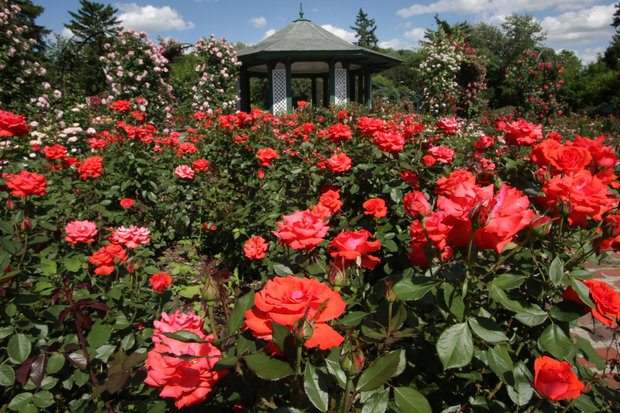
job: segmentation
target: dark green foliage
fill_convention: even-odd
[[[356,44],[360,46],[365,47],[371,49],[377,49],[378,39],[375,33],[376,29],[376,24],[375,19],[370,19],[361,7],[356,18],[355,25],[350,27],[351,29],[355,30],[357,40]]]

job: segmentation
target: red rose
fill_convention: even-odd
[[[131,208],[132,207],[134,203],[133,199],[129,198],[122,198],[120,202],[120,206],[125,209]]]
[[[607,250],[620,251],[620,215],[607,215],[605,218],[604,236],[596,241],[597,245],[600,250]]]
[[[620,296],[616,290],[603,281],[592,279],[582,281],[589,289],[589,294],[597,309],[592,309],[584,304],[572,287],[568,288],[563,295],[564,299],[577,302],[583,305],[586,309],[590,311],[594,317],[602,323],[613,328],[617,327],[620,316]]]
[[[372,215],[376,218],[384,218],[387,214],[387,209],[386,204],[384,200],[380,198],[371,198],[363,203],[364,215]]]
[[[172,283],[173,279],[169,274],[165,273],[155,273],[148,280],[152,287],[155,292],[162,292],[166,290]]]
[[[334,143],[338,143],[352,139],[353,134],[349,126],[341,123],[337,123],[327,129],[327,135],[330,140]]]
[[[318,347],[323,350],[340,345],[345,339],[331,327],[325,323],[341,315],[346,306],[339,293],[328,286],[313,279],[290,276],[286,277],[277,277],[267,282],[261,291],[255,294],[254,307],[245,313],[245,327],[252,331],[252,335],[271,342],[273,331],[272,322],[285,326],[292,330],[298,328],[293,333],[300,335],[306,340],[304,344],[307,348]],[[301,320],[307,321],[302,325],[298,325]]]
[[[275,159],[279,158],[279,155],[277,151],[271,148],[262,148],[257,151],[257,156],[261,165],[266,167],[270,166]]]
[[[406,170],[400,173],[400,175],[401,179],[406,183],[415,189],[418,188],[419,184],[419,179],[415,173],[411,171],[407,170]]]
[[[385,130],[386,126],[386,122],[382,119],[378,118],[372,118],[363,116],[357,119],[356,125],[362,134],[367,137],[372,137],[376,132],[380,132]]]
[[[341,208],[344,202],[340,201],[339,190],[335,190],[329,189],[321,194],[319,200],[319,204],[324,206],[330,210],[332,214],[338,212]]]
[[[587,149],[592,156],[597,167],[612,167],[616,165],[618,161],[614,148],[610,146],[602,145],[605,141],[605,137],[602,135],[596,138],[592,139],[576,135],[573,145]]]
[[[414,191],[406,194],[403,199],[404,209],[408,216],[415,219],[421,216],[429,213],[431,208],[427,198],[426,194],[420,191]]]
[[[244,253],[247,258],[253,260],[263,260],[266,256],[266,252],[268,249],[268,245],[263,237],[257,236],[253,236],[246,241],[244,245]]]
[[[109,109],[110,109],[117,112],[126,112],[130,110],[131,108],[131,104],[129,101],[123,100],[118,100],[108,105]]]
[[[391,129],[391,130],[376,132],[373,136],[373,141],[374,145],[378,147],[382,151],[387,152],[392,154],[396,154],[403,151],[405,142],[405,137],[397,130]]]
[[[512,241],[517,233],[528,226],[532,220],[536,215],[534,211],[528,208],[530,203],[528,198],[519,190],[503,185],[495,197],[489,201],[487,205],[481,209],[479,219],[479,226],[474,235],[474,241],[479,249],[494,249],[497,253],[501,253],[506,244]]]
[[[523,119],[519,119],[518,121],[514,121],[507,124],[504,129],[505,137],[506,141],[510,144],[524,146],[532,145],[542,139],[542,125],[538,125],[528,122]]]
[[[368,268],[372,270],[380,262],[379,258],[369,254],[380,250],[380,240],[368,241],[372,234],[364,228],[354,232],[345,231],[338,234],[331,242],[328,248],[336,266],[342,268],[356,263],[362,267]]]
[[[534,365],[535,374],[534,381],[534,386],[537,392],[543,397],[547,399],[555,401],[578,398],[583,392],[585,387],[583,383],[579,381],[578,377],[573,371],[571,365],[565,361],[561,361],[545,356],[536,358]]]
[[[210,163],[208,160],[204,159],[196,159],[192,164],[192,169],[196,172],[204,172],[208,171],[210,167]]]
[[[432,167],[437,161],[437,159],[431,155],[424,155],[422,159],[423,162],[426,167]]]
[[[86,159],[80,163],[77,170],[80,175],[82,180],[86,180],[90,178],[97,178],[103,175],[103,158],[99,156],[93,156]]]
[[[352,165],[351,159],[343,152],[335,151],[331,157],[327,159],[326,164],[329,171],[332,172],[342,173],[350,169]]]
[[[221,359],[221,351],[212,345],[213,335],[207,335],[203,330],[204,321],[193,312],[185,314],[178,311],[172,314],[162,313],[162,320],[154,322],[155,329],[152,338],[155,347],[148,352],[146,363],[147,376],[144,382],[151,387],[163,388],[159,396],[173,398],[177,409],[187,406],[195,405],[204,401],[217,382],[227,374],[226,370],[213,370],[214,365]],[[200,338],[203,342],[183,342],[167,337],[164,333],[173,333],[181,330],[191,332]]]
[[[67,150],[64,146],[59,144],[54,144],[56,145],[49,146],[45,146],[43,149],[44,155],[45,155],[47,159],[53,160],[62,159],[66,157],[67,155]]]
[[[436,146],[429,149],[429,153],[440,163],[450,164],[453,162],[454,154],[455,154],[454,150],[446,146]]]
[[[29,127],[23,115],[15,114],[11,112],[0,110],[0,138],[3,137],[22,136],[28,134],[29,130]]]
[[[114,266],[116,261],[123,263],[125,263],[128,257],[125,250],[121,245],[111,244],[102,247],[88,258],[89,262],[97,267],[94,272],[98,275],[110,275],[114,270]]]
[[[617,201],[610,193],[609,188],[587,170],[582,170],[572,175],[559,175],[552,178],[544,184],[542,190],[546,196],[539,199],[540,203],[558,213],[562,212],[568,215],[568,221],[571,226],[577,226],[586,227],[588,217],[598,221],[602,221],[602,215],[617,205]]]
[[[29,195],[43,196],[46,195],[47,181],[44,175],[37,174],[23,170],[16,174],[7,174],[6,177],[7,181],[6,184],[10,191],[11,195],[23,198]]]
[[[65,240],[69,242],[74,245],[78,243],[93,243],[98,232],[97,227],[95,223],[90,221],[73,221],[66,224],[65,231],[66,235]]]
[[[442,118],[436,123],[436,127],[440,130],[445,134],[450,136],[455,135],[459,132],[460,125],[457,118],[451,117],[449,118]]]
[[[290,248],[297,250],[312,250],[322,242],[330,227],[326,223],[323,218],[314,214],[308,209],[303,211],[295,211],[292,215],[282,216],[283,220],[276,223],[280,231],[272,231],[272,233],[278,237],[283,244]]]
[[[485,149],[493,146],[495,142],[494,138],[490,136],[484,135],[477,140],[479,141],[476,141],[475,146],[476,151],[481,152]]]
[[[475,184],[476,180],[475,176],[470,172],[466,170],[458,169],[449,174],[447,177],[441,177],[436,181],[435,185],[436,189],[435,190],[436,194],[441,195],[448,195],[453,192],[457,185],[466,183]]]

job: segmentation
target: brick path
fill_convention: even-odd
[[[573,334],[583,337],[589,340],[596,351],[602,358],[608,362],[614,360],[618,360],[620,356],[620,344],[617,338],[613,343],[613,330],[597,321],[594,321],[592,315],[586,315],[578,320],[577,327],[573,330]],[[599,264],[587,264],[584,266],[595,274],[595,278],[605,282],[616,289],[620,294],[620,253],[611,253],[605,261]],[[607,379],[613,387],[620,389],[620,383],[614,380],[611,374],[607,373]],[[593,370],[597,371],[592,365],[584,360],[584,364],[588,364]]]

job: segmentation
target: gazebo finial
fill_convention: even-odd
[[[299,19],[304,19],[303,7],[301,1],[300,4],[300,8],[299,15]]]

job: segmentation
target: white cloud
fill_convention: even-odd
[[[261,17],[252,17],[249,21],[252,26],[256,28],[260,28],[266,26],[267,24],[267,20],[265,17],[259,16]]]
[[[392,48],[397,50],[402,49],[410,49],[419,47],[419,41],[424,38],[425,29],[421,28],[412,28],[404,33],[400,38],[395,38],[385,41],[379,42],[379,47],[384,48]]]
[[[68,39],[70,39],[74,37],[75,36],[73,32],[69,29],[66,27],[65,26],[62,30],[60,35],[65,38]]]
[[[176,30],[180,31],[194,28],[195,24],[190,21],[185,21],[181,15],[174,9],[168,6],[156,7],[151,5],[141,6],[135,3],[120,3],[116,5],[121,12],[118,17],[124,27],[133,29],[139,31],[144,31],[149,33]]]
[[[276,30],[274,29],[270,29],[266,31],[261,40],[263,40],[271,36],[276,33]]]
[[[597,6],[577,11],[566,12],[556,16],[549,16],[544,18],[541,22],[542,27],[547,33],[547,39],[550,43],[561,44],[585,44],[611,38],[613,30],[610,26],[615,5],[611,4]]]
[[[594,48],[587,48],[583,50],[579,51],[574,51],[581,60],[583,64],[588,64],[593,62],[597,60],[599,55],[603,54],[605,50],[605,47],[598,47]]]
[[[599,0],[440,0],[426,5],[414,4],[405,8],[399,9],[396,14],[399,16],[406,18],[417,15],[441,13],[474,14],[486,14],[490,13],[499,14],[507,14],[539,11],[548,9],[565,10],[576,10],[589,5],[597,3]]]
[[[352,43],[356,41],[355,32],[346,30],[332,25],[330,24],[324,24],[326,25],[321,25],[322,28],[328,31],[344,40]]]

